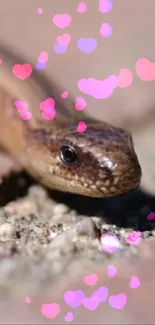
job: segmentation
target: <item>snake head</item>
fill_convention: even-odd
[[[138,187],[141,179],[141,170],[130,133],[120,128],[114,127],[104,123],[95,125],[88,124],[85,132],[80,133],[75,125],[69,126],[60,131],[59,129],[50,132],[42,131],[37,131],[35,137],[33,132],[33,150],[30,155],[31,159],[29,170],[34,175],[32,164],[34,161],[35,167],[35,177],[51,188],[92,197],[108,197],[122,194]],[[36,175],[36,168],[38,170]],[[32,142],[30,148],[32,148]]]

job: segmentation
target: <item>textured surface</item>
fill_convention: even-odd
[[[83,286],[83,277],[92,273],[96,273],[100,279],[101,285],[110,285],[111,295],[125,290],[120,283],[129,281],[131,276],[135,275],[140,278],[141,286],[146,285],[139,263],[145,263],[144,257],[148,260],[153,253],[147,245],[154,242],[154,221],[147,220],[147,215],[153,210],[154,200],[146,197],[142,194],[137,192],[124,197],[101,200],[88,199],[83,197],[63,195],[59,193],[49,193],[43,188],[37,185],[31,185],[32,180],[24,175],[12,177],[6,180],[1,187],[0,192],[1,203],[0,216],[0,289],[1,293],[0,306],[2,315],[0,323],[41,322],[48,322],[47,318],[40,311],[41,305],[45,303],[58,303],[61,307],[61,315],[57,318],[49,321],[55,323],[62,323],[65,313],[71,309],[66,307],[63,302],[63,295],[66,290],[80,290]],[[129,300],[127,306],[116,316],[114,308],[106,309],[105,323],[114,321],[117,316],[118,321],[127,324],[131,319],[127,315],[133,307],[132,295],[129,289],[128,296]],[[117,235],[120,241],[120,250],[114,256],[104,251],[100,240],[101,234]],[[139,245],[129,245],[125,239],[126,234],[130,233],[133,229],[141,231],[141,241]],[[80,322],[93,323],[92,317],[89,310],[78,313],[79,307],[74,316],[75,323]],[[112,280],[102,276],[101,268],[106,275],[108,265],[118,266],[118,277]],[[94,313],[96,322],[103,324],[102,311],[97,309]],[[84,287],[85,295],[89,296],[95,287],[91,289]],[[26,304],[25,297],[30,297],[32,303]],[[135,299],[139,293],[138,288],[134,295]],[[19,199],[19,194],[25,195]],[[7,191],[10,187],[13,191]],[[29,193],[25,196],[27,189]],[[18,200],[14,201],[17,195]],[[7,309],[9,307],[9,315]]]

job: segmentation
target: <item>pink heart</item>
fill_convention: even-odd
[[[56,114],[56,112],[54,108],[48,107],[49,108],[45,108],[42,113],[43,114],[41,114],[43,118],[47,120],[51,120],[54,119],[54,118]]]
[[[27,120],[31,119],[32,115],[32,113],[31,112],[23,111],[20,113],[20,115],[23,120]]]
[[[37,12],[40,14],[44,13],[43,12],[42,8],[38,8]]]
[[[86,102],[82,97],[77,97],[75,103],[75,109],[79,111],[83,110],[85,107],[87,103]]]
[[[130,282],[130,288],[134,289],[139,287],[140,285],[140,281],[138,277],[136,276],[132,276]]]
[[[96,274],[91,274],[89,275],[84,277],[84,283],[90,286],[93,286],[97,283],[98,277]]]
[[[56,38],[57,43],[59,43],[61,45],[68,45],[71,39],[71,38],[70,34],[66,34],[68,33],[61,35]]]
[[[46,62],[48,59],[48,53],[46,52],[41,52],[38,59],[39,62],[42,63]]]
[[[65,92],[61,93],[60,97],[61,95],[61,98],[66,99],[68,96],[68,92],[67,91],[63,91]]]
[[[121,293],[120,294],[111,296],[109,298],[109,305],[114,308],[119,310],[123,308],[127,302],[127,296],[125,294]]]
[[[15,76],[16,77],[22,80],[25,80],[26,79],[31,75],[32,71],[32,66],[29,64],[15,64],[13,67],[13,73]]]
[[[31,303],[31,301],[30,297],[26,297],[25,300],[26,303]]]
[[[53,304],[43,304],[41,307],[41,311],[44,316],[50,319],[56,318],[57,316],[60,312],[60,305],[55,303],[51,303]]]
[[[80,13],[84,13],[87,9],[86,4],[84,2],[80,2],[77,8],[77,12]]]
[[[25,111],[28,110],[28,104],[21,101],[19,101],[15,100],[14,103],[15,106],[19,112]]]
[[[2,59],[0,57],[0,64],[2,64]]]
[[[46,109],[50,107],[50,108],[54,108],[55,104],[55,100],[52,98],[47,98],[46,100],[41,102],[40,105],[40,109],[42,110]]]
[[[111,277],[115,276],[117,272],[117,270],[115,266],[111,265],[109,265],[108,268],[108,276]]]
[[[100,30],[100,34],[104,37],[108,37],[112,35],[112,29],[111,25],[107,24],[108,23],[103,23],[101,26]]]
[[[83,301],[83,303],[84,307],[90,310],[95,310],[98,306],[100,303],[100,301],[98,297],[96,296],[91,296],[93,297],[85,298]]]
[[[151,62],[151,61],[145,58],[140,58],[136,63],[136,71],[141,80],[146,81],[151,81],[155,79],[155,62]]]
[[[65,321],[67,322],[71,322],[73,319],[73,313],[72,312],[68,312],[65,317]]]
[[[113,5],[111,1],[112,0],[99,0],[99,11],[103,13],[105,13],[111,11],[112,7],[113,9]]]
[[[54,14],[53,21],[54,25],[62,29],[63,29],[70,25],[72,19],[70,15],[66,14],[56,14],[55,16]]]
[[[120,72],[118,76],[118,82],[117,87],[124,88],[125,88],[131,85],[132,83],[132,74],[130,70],[128,69],[123,69],[121,70],[120,71]]]
[[[153,212],[151,212],[147,217],[148,220],[154,220],[155,218],[155,213]]]
[[[77,129],[77,131],[81,133],[85,131],[87,129],[87,125],[84,121],[80,121],[78,124]]]
[[[78,82],[78,87],[80,91],[86,94],[88,94],[92,97],[96,99],[100,99],[109,98],[112,94],[117,85],[118,81],[118,79],[116,75],[110,75],[107,79],[101,80],[97,80],[93,78],[85,79],[80,79]],[[88,47],[86,45],[86,51],[88,51]],[[82,46],[83,50],[85,49]]]
[[[125,235],[125,239],[128,244],[134,245],[138,245],[140,243],[142,234],[140,233],[142,232],[136,231],[132,231],[132,232]]]

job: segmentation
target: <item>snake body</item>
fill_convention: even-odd
[[[72,110],[68,109],[56,103],[56,117],[52,120],[46,120],[41,116],[40,103],[46,99],[44,87],[40,84],[38,80],[32,76],[24,80],[15,77],[12,70],[15,63],[19,63],[19,61],[3,50],[0,50],[0,54],[3,62],[0,67],[0,144],[2,148],[15,157],[24,168],[35,178],[43,184],[51,188],[92,197],[106,197],[118,195],[129,191],[135,188],[139,185],[141,177],[141,169],[134,148],[132,138],[130,133],[118,127],[110,125],[104,122],[93,121],[88,117],[82,115],[82,119],[87,123],[87,128],[85,132],[78,132],[77,125],[81,118],[81,112],[77,112],[73,106]],[[28,120],[23,120],[20,116],[14,105],[15,100],[21,101],[28,104],[28,110],[32,114],[32,118]]]

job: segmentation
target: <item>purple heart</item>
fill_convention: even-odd
[[[67,45],[55,44],[54,45],[54,50],[56,53],[63,54],[65,53],[67,49]]]
[[[109,0],[99,0],[99,11],[103,13],[105,13],[111,11],[111,10],[113,7],[113,5],[111,1]]]
[[[136,276],[132,276],[130,283],[130,288],[134,289],[139,287],[140,285],[140,281],[138,277]]]
[[[81,38],[77,41],[77,45],[80,50],[85,53],[88,54],[95,50],[97,46],[97,43],[96,39],[92,38]]]
[[[83,303],[84,307],[90,310],[95,310],[98,306],[100,302],[99,298],[96,296],[91,296],[93,297],[88,297],[83,300]]]
[[[103,286],[101,287],[92,293],[92,296],[94,296],[98,297],[99,301],[102,302],[106,301],[106,300],[108,296],[108,289],[105,287]]]
[[[68,312],[65,317],[65,321],[67,322],[71,322],[73,320],[73,316],[72,312]]]
[[[66,303],[67,304],[73,308],[76,308],[82,304],[85,297],[85,296],[84,292],[80,290],[75,290],[77,291],[67,291],[64,295],[64,300]]]
[[[123,308],[126,305],[127,301],[127,296],[125,294],[121,293],[120,294],[111,296],[109,298],[109,305],[114,308],[119,310]]]
[[[40,63],[39,61],[36,65],[36,69],[41,70],[45,69],[46,67],[46,63],[44,62]]]

